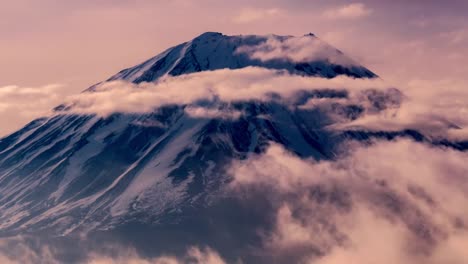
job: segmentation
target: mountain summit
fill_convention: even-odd
[[[145,82],[152,82],[166,75],[175,76],[197,72],[222,69],[237,69],[254,66],[272,69],[286,70],[290,73],[309,76],[317,76],[330,78],[340,75],[345,75],[360,78],[370,78],[377,77],[374,73],[353,61],[340,51],[332,47],[312,34],[308,34],[301,37],[270,35],[265,36],[249,35],[229,36],[213,32],[206,32],[192,40],[168,49],[160,54],[138,65],[124,70],[113,76],[108,80],[124,80],[136,83]],[[281,56],[291,54],[297,56]]]

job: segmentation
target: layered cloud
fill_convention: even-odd
[[[467,106],[468,90],[463,82],[445,81],[434,82],[422,81],[414,81],[402,88],[407,99],[398,109],[391,109],[382,112],[378,115],[368,115],[349,123],[336,125],[335,128],[344,129],[364,129],[376,131],[395,131],[407,129],[414,129],[436,138],[448,138],[454,140],[468,140],[468,108]]]
[[[172,104],[195,105],[185,109],[188,115],[196,117],[234,119],[240,117],[242,113],[228,107],[220,110],[218,106],[197,106],[197,101],[232,102],[254,100],[266,101],[272,99],[272,95],[279,95],[287,105],[288,99],[303,91],[315,91],[327,89],[347,92],[346,98],[312,98],[299,108],[317,108],[326,110],[333,106],[353,104],[364,106],[368,111],[353,120],[339,120],[328,128],[337,130],[401,131],[407,129],[417,130],[430,137],[454,140],[468,140],[468,117],[466,85],[462,82],[444,80],[437,82],[416,80],[401,88],[403,95],[395,94],[390,98],[380,98],[368,93],[372,90],[381,91],[392,91],[387,83],[379,79],[356,79],[345,77],[339,77],[331,79],[302,77],[281,72],[252,67],[238,70],[221,70],[191,74],[178,77],[170,77],[156,83],[148,83],[136,84],[118,81],[104,83],[93,93],[82,93],[65,99],[65,105],[72,106],[69,111],[76,113],[107,115],[115,112],[134,113],[143,113],[150,112],[161,106]],[[50,113],[50,109],[60,103],[59,85],[48,85],[41,87],[29,87],[7,86],[0,88],[0,115],[7,117],[13,122],[23,123],[37,117]],[[373,111],[373,104],[392,104],[392,100],[397,100],[393,106]]]
[[[70,107],[70,111],[77,113],[96,113],[102,115],[106,115],[116,112],[138,113],[149,112],[160,106],[175,104],[191,104],[200,101],[216,101],[229,102],[255,100],[271,100],[272,95],[278,95],[286,99],[292,97],[301,91],[315,91],[323,89],[347,90],[351,92],[357,92],[369,89],[386,89],[387,85],[380,80],[374,79],[357,79],[346,77],[337,77],[332,79],[307,77],[291,75],[281,71],[275,71],[259,68],[251,67],[237,70],[220,70],[191,74],[178,77],[169,77],[156,83],[147,83],[135,84],[121,81],[107,82],[97,87],[96,92],[87,92],[68,98],[65,105]]]
[[[465,162],[468,154],[451,150],[431,147],[410,141],[404,140],[393,142],[377,142],[370,146],[352,144],[347,147],[350,151],[335,161],[324,161],[304,160],[288,152],[278,145],[273,145],[263,154],[254,156],[245,161],[234,162],[230,170],[235,179],[231,186],[234,191],[260,191],[268,197],[276,210],[275,228],[271,231],[263,230],[264,250],[280,258],[289,256],[305,263],[333,264],[346,262],[357,263],[462,263],[468,256],[464,249],[468,244],[468,232],[466,225],[468,212],[459,205],[468,203],[468,167]]]
[[[356,106],[365,110],[352,118],[338,119],[327,128],[335,130],[398,131],[410,129],[415,130],[431,138],[456,140],[457,141],[468,139],[467,126],[468,128],[467,90],[463,82],[440,82],[414,81],[399,89],[394,88],[380,79],[357,79],[340,76],[332,79],[298,76],[279,71],[251,67],[232,71],[227,69],[190,74],[176,77],[169,77],[155,83],[146,83],[136,84],[120,81],[106,82],[97,87],[95,92],[86,92],[68,98],[65,102],[66,112],[102,115],[106,116],[114,112],[133,113],[147,113],[166,105],[193,105],[185,109],[187,114],[194,117],[233,119],[240,117],[242,113],[229,107],[230,103],[242,101],[268,101],[280,99],[283,104],[304,109],[320,109],[330,115],[340,106]],[[303,92],[317,92],[327,90],[342,94],[340,98],[327,96],[323,98],[312,97],[303,104],[297,105],[293,99]],[[217,105],[225,102],[228,106]]]

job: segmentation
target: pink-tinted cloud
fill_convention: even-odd
[[[218,119],[222,119],[233,120],[240,118],[242,116],[242,112],[239,111],[231,108],[226,107],[224,108],[215,108],[196,106],[189,106],[184,109],[184,110],[187,115],[194,118]]]
[[[270,100],[271,92],[280,95],[286,100],[300,91],[312,91],[326,88],[331,89],[347,89],[352,92],[357,92],[369,89],[387,89],[386,84],[378,79],[356,79],[342,76],[331,79],[291,75],[285,72],[252,67],[235,70],[227,69],[190,74],[177,77],[169,77],[156,83],[145,83],[137,84],[120,81],[104,83],[96,88],[96,92],[88,92],[69,97],[64,104],[71,106],[70,113],[92,113],[105,116],[115,112],[136,113],[145,113],[153,111],[157,107],[170,104],[191,104],[201,100],[213,100],[217,98],[224,102],[230,102],[246,100]]]
[[[415,80],[400,88],[404,93],[406,99],[398,108],[390,108],[377,114],[367,115],[348,123],[337,124],[332,127],[335,129],[363,129],[378,131],[396,131],[408,129],[415,129],[433,138],[448,138],[452,140],[468,140],[468,101],[465,99],[468,98],[468,86],[464,82],[443,80],[437,82],[435,81]]]
[[[50,114],[53,107],[63,100],[63,85],[51,84],[49,85],[34,87],[23,87],[15,85],[12,85],[0,87],[0,119],[5,120],[4,124],[0,129],[0,136],[10,132],[18,126],[30,121],[35,118]]]
[[[266,20],[275,18],[279,18],[282,14],[283,13],[280,9],[276,8],[261,9],[259,8],[245,8],[247,9],[243,9],[235,16],[234,16],[233,20],[235,23],[244,24],[255,22],[261,20]]]
[[[200,247],[194,246],[187,248],[185,253],[178,256],[172,255],[163,255],[151,258],[146,258],[139,255],[134,248],[128,246],[110,245],[103,245],[102,248],[88,251],[86,256],[82,256],[82,263],[93,264],[181,264],[185,263],[202,264],[224,264],[226,263],[218,253],[209,247]],[[29,243],[25,237],[18,236],[16,237],[8,237],[0,239],[0,260],[2,264],[33,264],[40,263],[55,264],[64,263],[57,255],[56,247],[48,245],[42,245],[39,249]],[[100,252],[104,247],[107,253]]]
[[[377,142],[371,146],[350,144],[347,148],[349,152],[334,161],[318,161],[302,159],[274,144],[263,154],[253,156],[246,160],[234,162],[230,170],[235,179],[231,187],[236,191],[263,190],[264,195],[270,197],[272,203],[277,205],[275,227],[272,232],[263,233],[264,250],[280,258],[287,256],[297,257],[304,263],[336,264],[348,261],[352,263],[405,263],[447,263],[462,264],[468,256],[464,249],[468,243],[468,233],[465,227],[459,224],[468,222],[467,211],[458,206],[467,202],[468,196],[466,153],[432,147],[406,140],[390,142]]]
[[[368,16],[372,13],[372,9],[371,9],[364,4],[362,3],[354,3],[346,5],[326,10],[323,15],[325,18],[330,19],[355,19],[362,18]]]
[[[117,256],[91,255],[88,261],[89,264],[118,264],[122,263],[137,264],[181,264],[185,263],[202,264],[226,264],[226,262],[220,257],[218,253],[209,248],[190,247],[186,252],[185,256],[172,256],[170,255],[147,259],[141,257],[133,251],[128,251],[128,249],[123,249],[124,253],[126,250],[128,253],[121,256]]]

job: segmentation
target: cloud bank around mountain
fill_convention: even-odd
[[[244,161],[235,161],[230,169],[234,179],[231,189],[246,195],[252,192],[261,192],[270,199],[276,211],[275,229],[271,230],[258,230],[263,236],[263,251],[282,259],[293,258],[293,262],[331,264],[348,262],[368,264],[375,263],[389,264],[394,263],[446,263],[461,264],[468,256],[464,249],[468,246],[467,210],[459,206],[468,202],[468,166],[466,162],[468,154],[452,150],[432,147],[406,140],[376,142],[371,146],[351,143],[347,146],[348,152],[335,161],[317,161],[300,158],[277,145],[273,145],[263,154],[256,155]]]
[[[72,96],[65,100],[65,106],[71,106],[68,113],[95,114],[107,116],[115,112],[132,113],[150,113],[159,107],[173,104],[194,106],[186,110],[189,115],[208,118],[216,116],[221,117],[237,118],[241,116],[237,111],[228,107],[221,111],[216,106],[216,102],[230,103],[253,100],[266,102],[280,98],[281,102],[288,106],[300,92],[314,92],[326,90],[345,93],[343,98],[311,98],[302,105],[292,105],[304,109],[331,109],[341,105],[357,105],[365,110],[357,118],[336,120],[335,124],[330,125],[328,129],[337,130],[398,131],[410,129],[419,131],[424,135],[434,138],[445,138],[459,141],[468,139],[467,90],[463,83],[414,81],[406,86],[394,88],[381,79],[357,79],[341,76],[331,79],[292,75],[285,72],[250,67],[245,69],[231,70],[226,69],[166,78],[155,83],[146,83],[136,84],[120,81],[106,82],[97,87],[96,92],[87,92]],[[212,102],[207,106],[202,104],[207,102]]]
[[[271,100],[272,95],[278,95],[286,99],[292,97],[299,91],[315,91],[321,89],[332,89],[341,90],[346,89],[352,92],[368,89],[384,89],[388,86],[378,79],[355,79],[347,77],[337,77],[332,79],[297,76],[288,74],[284,72],[252,67],[232,71],[227,69],[197,73],[174,77],[169,77],[155,83],[146,83],[136,84],[119,81],[104,83],[98,87],[96,92],[87,92],[68,98],[65,105],[71,105],[71,112],[84,113],[96,113],[102,115],[108,115],[114,112],[125,112],[134,113],[151,112],[157,107],[172,104],[190,104],[199,101],[213,101],[217,100],[225,102],[256,100],[264,101]]]
[[[438,82],[418,81],[413,81],[406,86],[401,88],[407,100],[397,109],[391,109],[382,112],[378,115],[368,115],[361,118],[345,124],[337,124],[334,128],[343,129],[359,129],[363,128],[373,131],[395,131],[407,129],[415,129],[437,138],[447,138],[453,140],[468,140],[468,99],[468,91],[467,86],[463,82],[449,81],[443,81]]]

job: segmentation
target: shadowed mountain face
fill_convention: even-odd
[[[327,129],[337,118],[351,120],[358,118],[370,107],[376,112],[382,111],[389,105],[399,105],[402,95],[397,89],[382,92],[365,91],[361,101],[353,103],[337,103],[325,107],[304,107],[309,99],[348,99],[347,91],[327,89],[297,93],[288,103],[273,94],[269,100],[248,100],[233,102],[209,102],[205,104],[217,110],[242,113],[239,117],[231,118],[188,114],[187,109],[191,105],[163,105],[146,114],[118,113],[103,117],[98,115],[60,112],[53,116],[35,120],[20,130],[0,140],[0,235],[13,236],[20,234],[38,234],[52,244],[62,244],[68,253],[61,256],[63,261],[78,262],[88,248],[73,248],[67,241],[80,234],[88,234],[90,238],[89,248],[104,241],[115,241],[136,247],[142,254],[150,256],[168,252],[176,254],[181,253],[190,245],[205,245],[215,248],[227,259],[234,260],[239,256],[245,256],[245,260],[270,262],[269,256],[253,255],[251,248],[260,246],[261,235],[255,230],[272,228],[273,209],[267,195],[253,190],[241,199],[227,187],[232,180],[229,170],[229,164],[264,152],[270,144],[275,143],[302,158],[317,160],[332,160],[339,156],[340,146],[349,139],[368,140],[378,137],[391,140],[397,137],[406,137],[465,150],[466,143],[440,140],[436,142],[415,131],[387,132],[347,131],[337,132]],[[190,41],[176,46],[139,65],[122,71],[112,77],[108,81],[122,80],[135,83],[156,82],[169,75],[173,76],[220,69],[238,69],[252,66],[285,71],[295,75],[331,78],[342,75],[358,78],[375,78],[375,74],[354,62],[338,51],[310,35],[299,38],[275,36],[226,36],[219,33],[206,33]],[[351,205],[344,189],[330,191],[315,189],[316,199],[325,198],[342,211]],[[321,43],[315,50],[320,56],[302,57],[295,51],[310,39]],[[278,48],[296,55],[285,58],[278,56]],[[396,200],[388,199],[384,201],[400,207]],[[284,43],[295,46],[285,50]],[[323,254],[319,248],[313,250],[318,255]],[[96,92],[94,85],[87,92]],[[294,44],[293,39],[299,39],[299,44]]]

